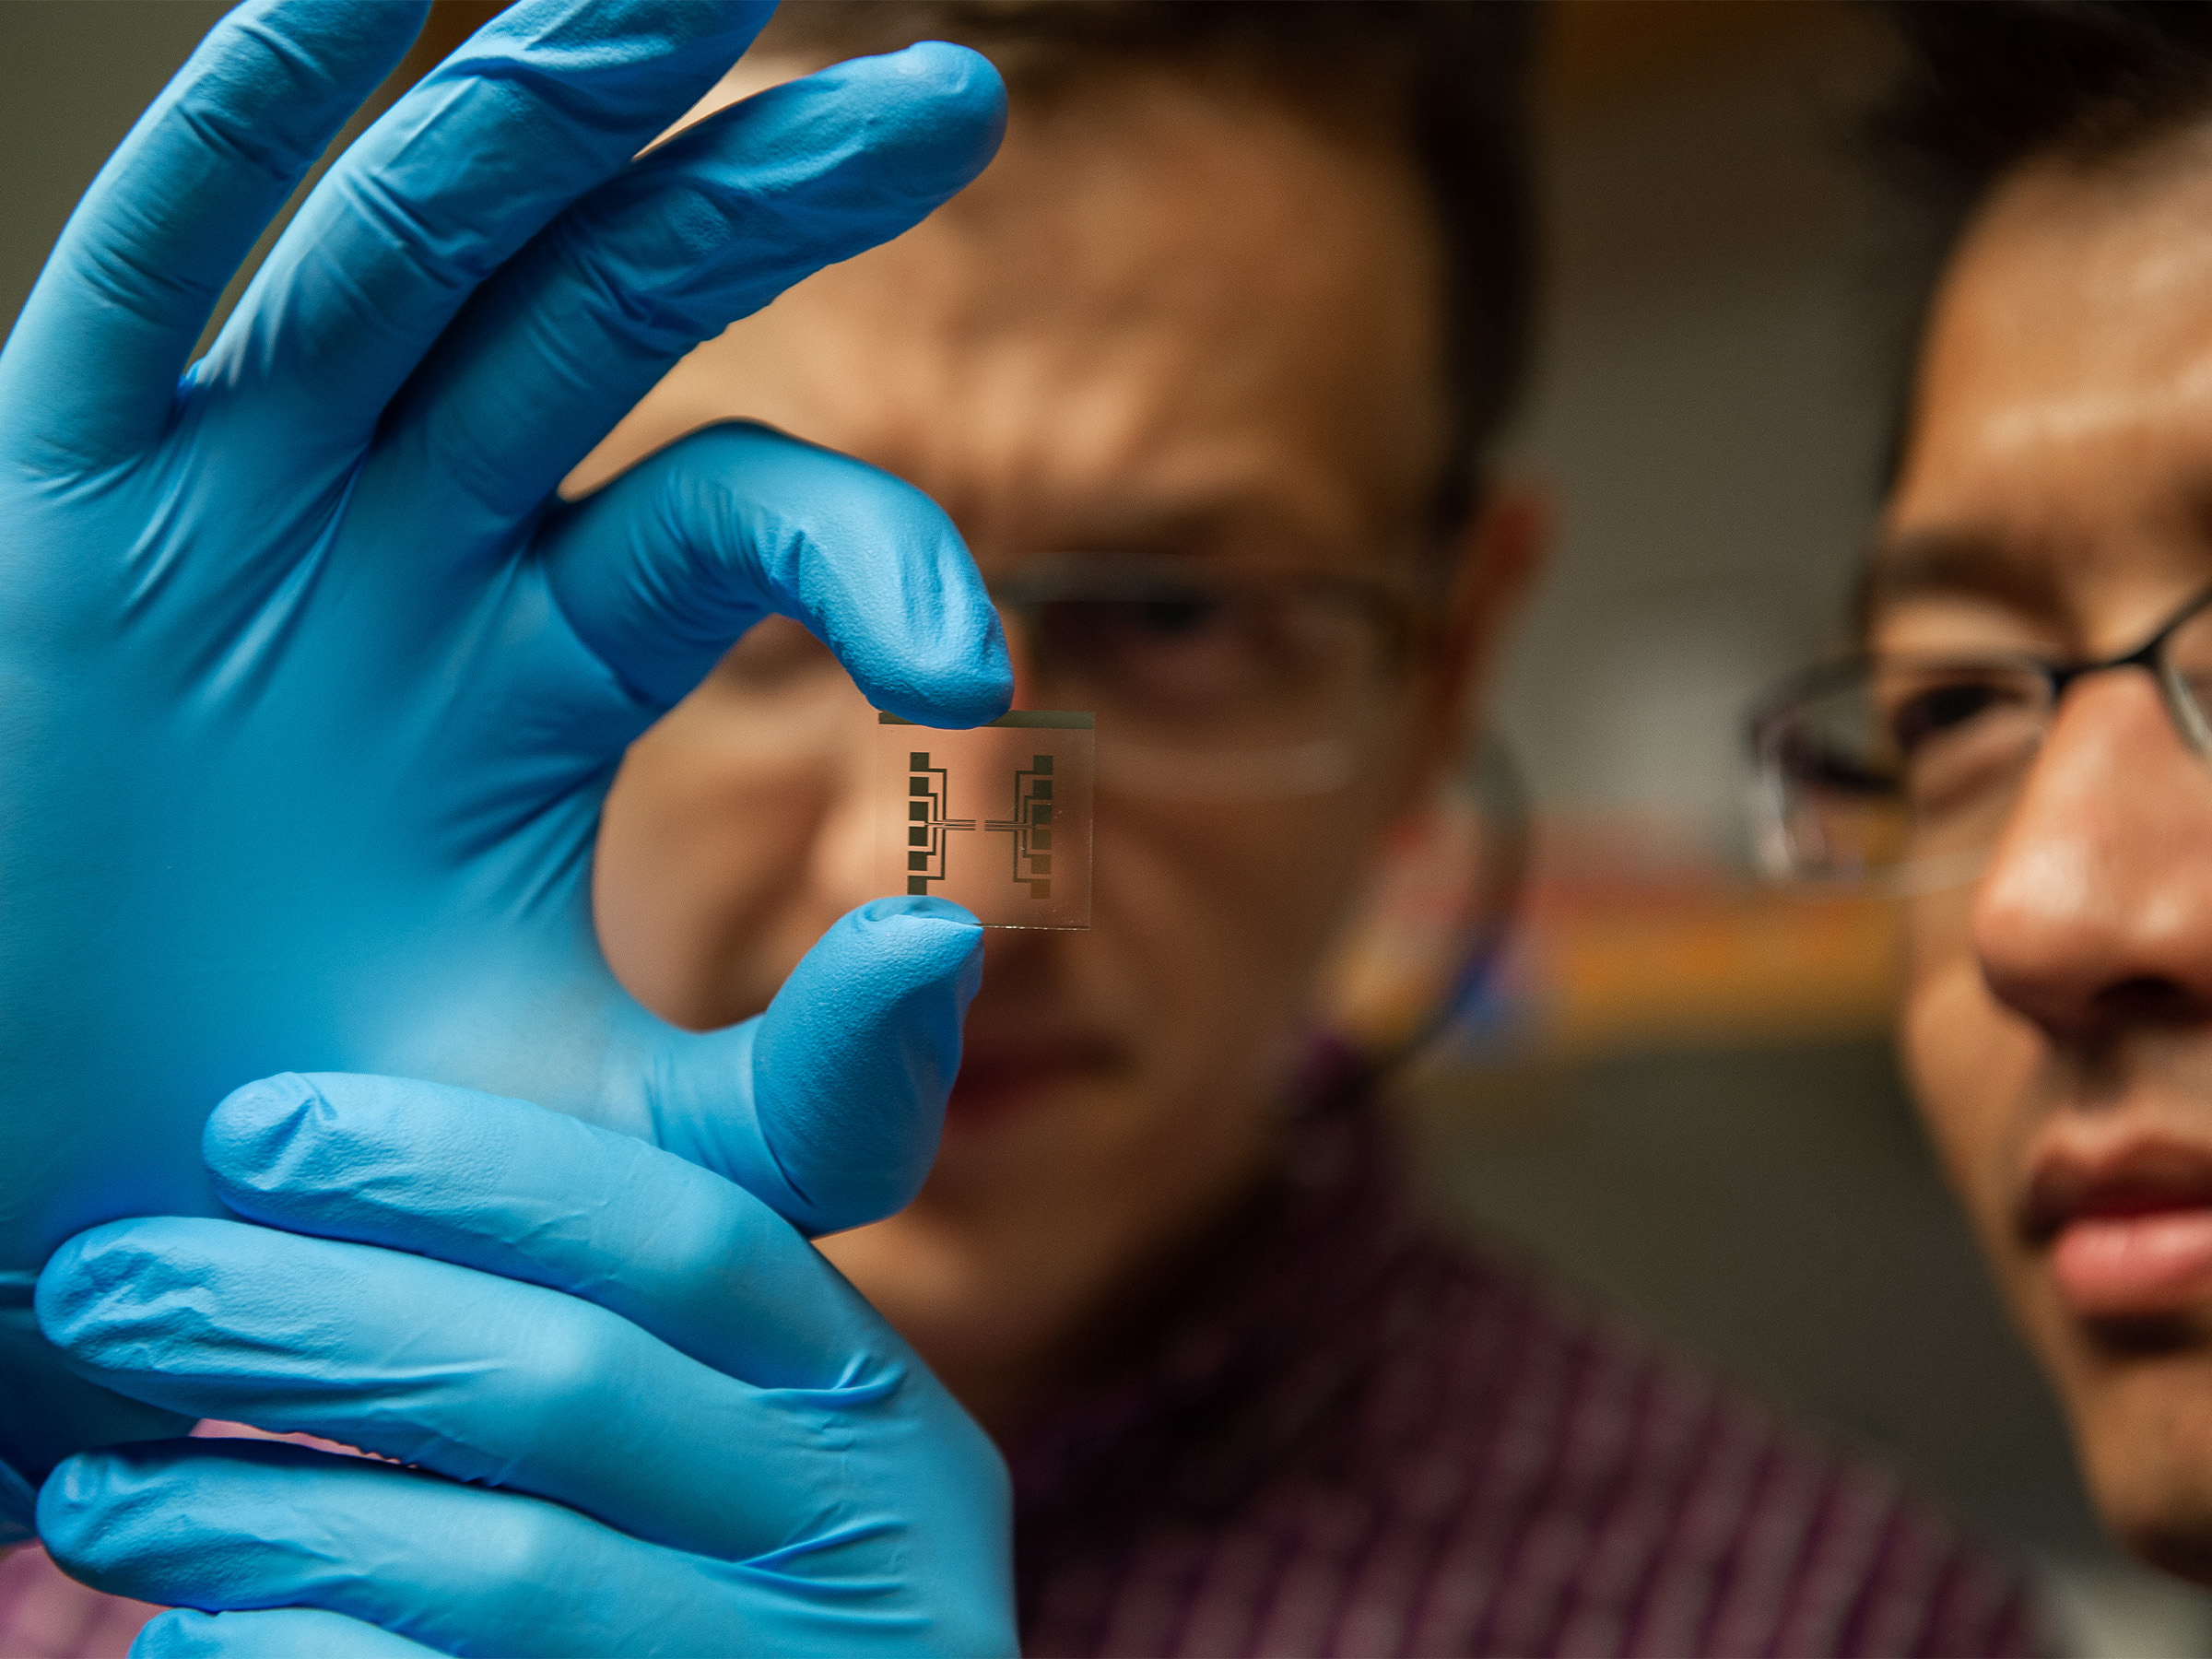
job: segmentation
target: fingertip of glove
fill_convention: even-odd
[[[957,105],[978,120],[1003,127],[1008,100],[1004,78],[990,60],[973,49],[945,41],[925,40],[887,55],[886,65],[942,104]]]
[[[948,994],[959,1007],[972,997],[981,982],[983,932],[973,914],[942,899],[900,897],[873,900],[841,917],[787,980],[759,1028],[755,1048],[756,1064],[774,1073],[802,1053],[810,1067],[826,1031],[876,1030],[885,1020],[902,1029],[909,1015],[924,1007],[954,1014],[952,1021],[924,1020],[923,1028],[958,1047],[958,1009],[946,1010],[939,1000]]]
[[[924,977],[933,978],[947,971],[957,972],[982,951],[983,928],[976,917],[962,907],[943,899],[896,897],[873,900],[853,912],[848,924],[865,940],[871,961],[881,962],[888,956],[904,958],[919,966]]]
[[[171,1608],[152,1619],[141,1630],[130,1648],[131,1659],[237,1659],[241,1650],[227,1642],[222,1619],[236,1621],[238,1616],[209,1613],[189,1608]]]
[[[944,987],[962,1008],[980,990],[983,952],[983,929],[979,920],[963,907],[938,897],[901,897],[875,900],[851,914],[851,924],[865,938],[872,962],[902,961],[906,971],[893,973],[894,980],[904,980],[907,996],[918,991],[932,995],[931,987]]]
[[[909,644],[910,661],[902,665],[902,683],[865,685],[877,707],[926,728],[963,731],[989,724],[1009,711],[1014,695],[1013,675],[1001,633],[994,631],[980,649],[934,663],[928,660],[935,641],[916,641]]]
[[[871,188],[884,192],[883,201],[900,200],[933,208],[971,182],[997,153],[1006,124],[1007,97],[1003,78],[990,61],[970,48],[931,40],[887,53],[847,60],[789,85],[787,109],[806,109],[826,95],[844,117],[858,116],[852,154],[864,159]],[[764,109],[786,89],[777,88],[756,100]]]
[[[130,1659],[214,1659],[225,1652],[218,1626],[218,1618],[237,1619],[236,1614],[218,1615],[187,1608],[170,1608],[152,1618],[140,1630],[129,1648]]]
[[[98,1451],[71,1455],[57,1465],[42,1484],[38,1494],[36,1512],[40,1540],[58,1565],[80,1574],[98,1569],[100,1541],[111,1535],[107,1503],[115,1460],[111,1453]]]
[[[41,1271],[33,1289],[33,1311],[41,1334],[58,1347],[69,1349],[85,1324],[88,1312],[126,1269],[117,1258],[112,1228],[128,1224],[115,1224],[71,1237],[54,1251]]]
[[[255,1080],[235,1090],[216,1106],[203,1128],[202,1155],[211,1170],[222,1171],[265,1163],[295,1137],[302,1126],[319,1110],[328,1112],[329,1100],[314,1084],[300,1074],[287,1073]]]
[[[865,925],[902,924],[907,922],[941,923],[980,932],[981,923],[971,912],[951,900],[934,896],[895,896],[871,900],[853,912]]]
[[[91,1365],[109,1367],[135,1343],[165,1320],[194,1317],[194,1306],[206,1292],[205,1260],[172,1260],[174,1251],[194,1258],[195,1234],[203,1227],[229,1225],[171,1216],[121,1219],[74,1236],[56,1250],[41,1271],[33,1294],[33,1310],[41,1334],[55,1347]]]

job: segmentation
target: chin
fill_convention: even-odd
[[[2212,1515],[2200,1509],[2190,1517],[2167,1516],[2151,1524],[2131,1526],[2113,1522],[2113,1529],[2123,1545],[2135,1556],[2163,1571],[2202,1586],[2212,1587]]]
[[[2111,1530],[2135,1554],[2165,1571],[2202,1584],[2212,1584],[2212,1336],[2202,1318],[2129,1330],[2102,1330],[2087,1334],[2088,1351],[2060,1370],[2091,1497]]]
[[[2109,1500],[2100,1492],[2097,1505],[2113,1534],[2132,1554],[2159,1570],[2201,1585],[2212,1586],[2212,1481],[2176,1481],[2167,1478],[2155,1480],[2153,1490],[2118,1493]]]

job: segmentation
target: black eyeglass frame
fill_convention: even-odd
[[[2185,689],[2165,653],[2171,640],[2183,628],[2212,607],[2212,586],[2192,596],[2137,647],[2106,659],[2069,662],[2025,653],[1858,653],[1800,671],[1756,704],[1747,722],[1746,738],[1763,796],[1771,796],[1780,782],[1770,775],[1780,768],[1773,757],[1780,747],[1778,734],[1795,713],[1820,697],[1848,686],[1882,663],[1956,668],[1984,666],[2030,672],[2041,677],[2048,689],[2047,710],[2054,711],[2069,688],[2086,677],[2121,669],[2140,668],[2150,674],[2179,735],[2199,755],[2212,759],[2212,723]],[[1779,805],[1769,799],[1765,810],[1776,813]],[[1790,879],[1808,879],[1804,874],[1792,870]]]
[[[2171,640],[2183,626],[2212,606],[2212,586],[2198,592],[2136,649],[2106,659],[2083,662],[2058,661],[2027,653],[1993,653],[1974,654],[1861,653],[1803,670],[1761,701],[1749,717],[1747,734],[1756,757],[1764,759],[1764,735],[1787,716],[1816,697],[1848,684],[1871,667],[1883,663],[1957,666],[2001,666],[2037,672],[2047,684],[2053,709],[2077,681],[2091,675],[2139,666],[2153,675],[2178,730],[2194,749],[2212,757],[2212,724],[2181,688],[2163,653]]]

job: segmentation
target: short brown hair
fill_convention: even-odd
[[[2123,159],[2212,111],[2212,6],[2196,0],[1985,0],[1971,6],[1895,0],[1877,8],[1908,49],[1906,65],[1874,117],[1874,135],[1894,167],[1963,213],[2004,176],[2030,161],[2053,157],[2092,166]]]
[[[1411,156],[1432,203],[1446,253],[1446,385],[1457,439],[1436,507],[1441,525],[1457,525],[1476,503],[1481,465],[1518,395],[1530,356],[1535,260],[1527,90],[1535,20],[1528,0],[800,0],[784,6],[762,39],[768,49],[842,56],[889,50],[931,38],[971,46],[994,61],[1017,96],[1049,97],[1055,88],[1132,68],[1164,68],[1257,90],[1402,147]]]

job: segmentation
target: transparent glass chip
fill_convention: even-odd
[[[888,894],[935,895],[965,906],[988,927],[1087,928],[1089,924],[1094,730],[1090,713],[1016,711],[983,727],[958,731],[924,727],[879,712],[874,763],[879,794],[877,873],[881,890]]]

